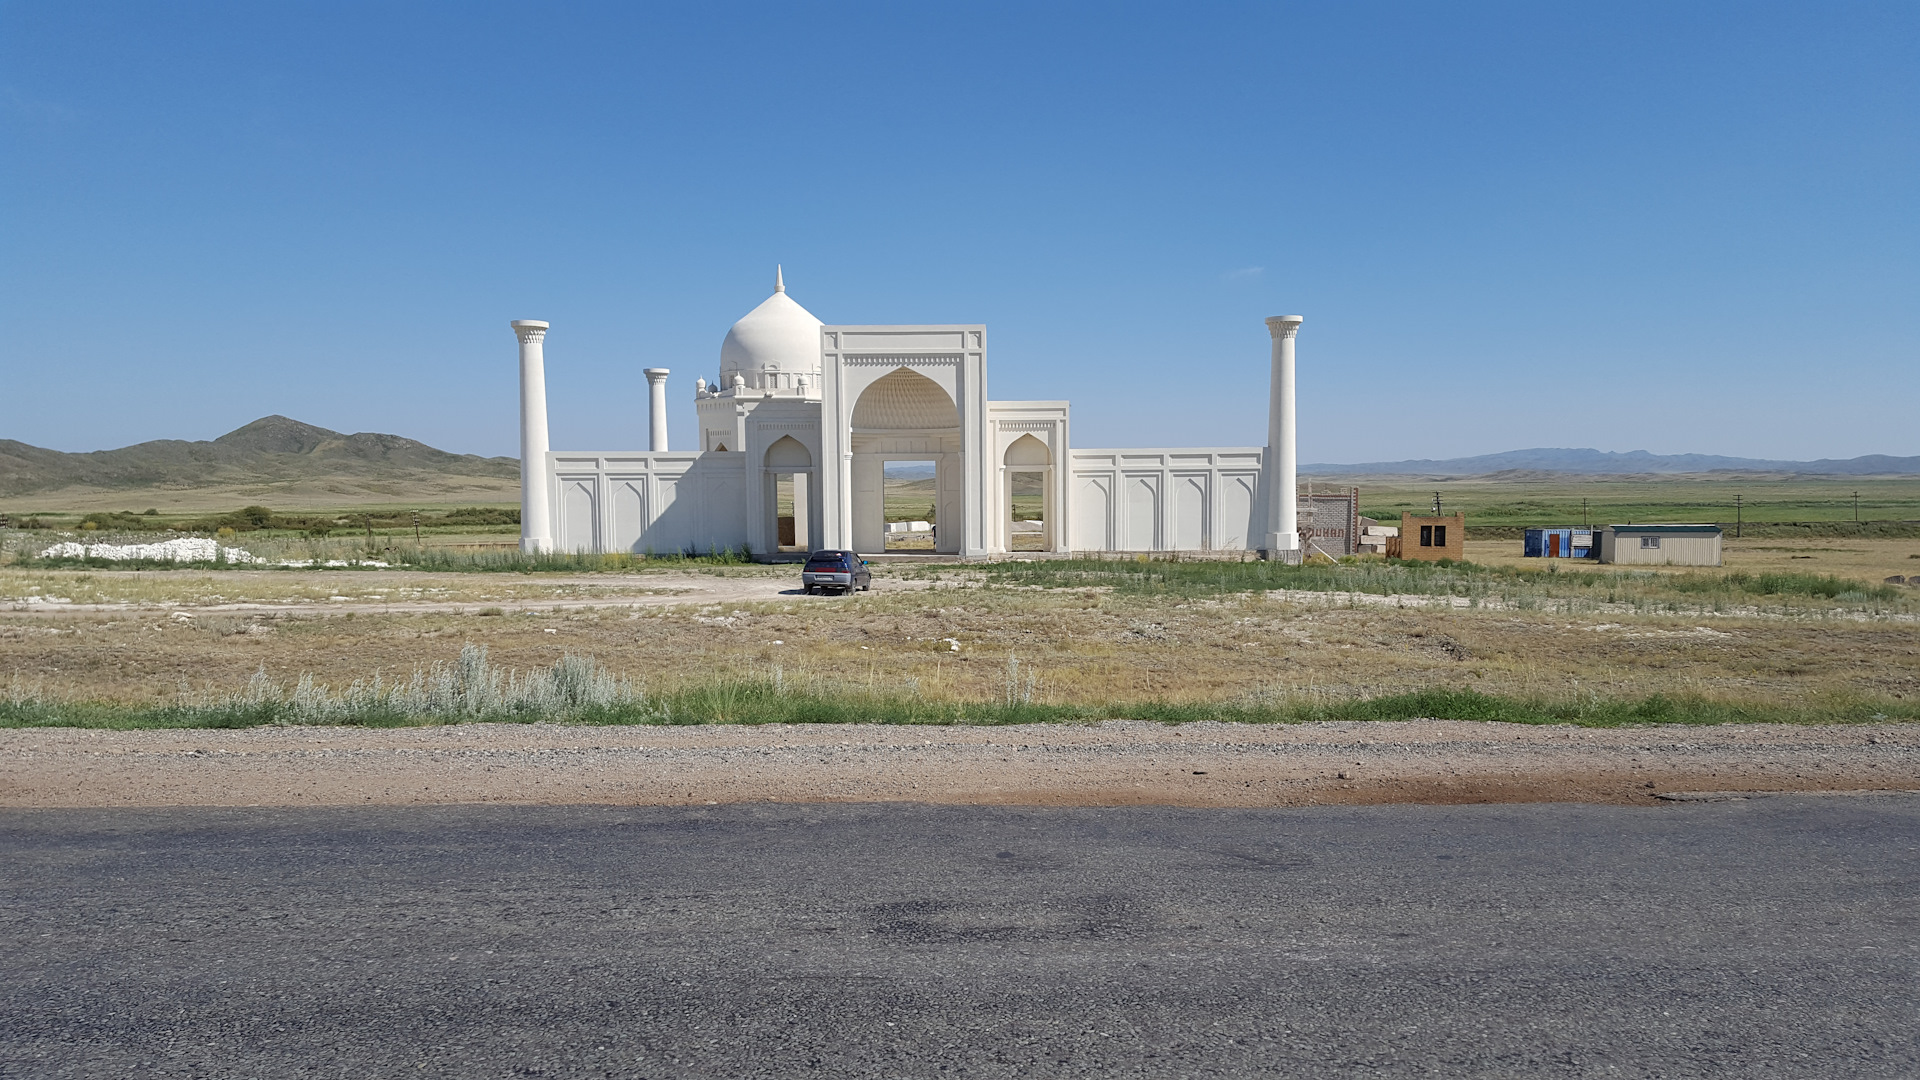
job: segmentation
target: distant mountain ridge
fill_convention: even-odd
[[[1628,452],[1605,452],[1590,448],[1535,448],[1451,459],[1420,459],[1352,464],[1310,464],[1300,467],[1303,473],[1326,475],[1443,475],[1476,476],[1508,472],[1596,474],[1698,473],[1720,471],[1734,471],[1830,475],[1920,475],[1920,456],[1868,455],[1854,458],[1787,461],[1694,454],[1659,455],[1640,450]]]
[[[332,478],[375,479],[415,479],[432,475],[518,479],[518,460],[453,454],[401,436],[376,433],[345,434],[272,414],[210,441],[156,440],[111,450],[71,454],[0,439],[0,497],[77,487],[108,489],[211,487],[224,484]]]
[[[0,497],[76,488],[115,490],[148,488],[177,490],[282,481],[430,482],[439,477],[518,481],[517,459],[448,453],[404,436],[376,433],[345,434],[273,414],[209,441],[156,440],[111,450],[69,454],[0,438]],[[1469,457],[1346,464],[1308,463],[1299,471],[1313,475],[1368,475],[1477,476],[1502,473],[1661,474],[1731,471],[1827,475],[1920,475],[1920,456],[1868,455],[1854,458],[1789,461],[1692,454],[1658,455],[1644,451],[1604,452],[1589,448],[1535,448]],[[899,479],[917,478],[923,467],[902,466]]]

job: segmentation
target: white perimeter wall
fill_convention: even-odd
[[[1260,491],[1263,448],[1069,449],[1064,488],[1066,542],[1054,550],[1095,551],[1241,551],[1257,545],[1265,513]],[[746,452],[552,452],[548,456],[555,550],[563,552],[699,553],[756,546],[749,512],[754,504]],[[1718,542],[1665,537],[1668,551],[1621,551],[1620,561],[1718,563]],[[1065,441],[1065,417],[1045,436]],[[1010,430],[999,433],[1002,442],[1029,432]]]
[[[1199,551],[1244,550],[1258,546],[1264,514],[1259,495],[1263,448],[1071,449],[1069,474],[1069,547],[1081,551]]]
[[[746,452],[551,452],[548,456],[555,551],[565,552],[698,553],[742,547],[748,543],[747,523]]]

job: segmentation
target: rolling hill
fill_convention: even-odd
[[[111,450],[77,453],[50,450],[11,440],[0,440],[0,496],[12,498],[69,493],[176,493],[217,490],[239,493],[268,491],[376,498],[423,489],[474,493],[517,490],[519,471],[518,460],[449,453],[400,436],[375,433],[344,434],[276,415],[264,417],[210,441],[157,440]]]

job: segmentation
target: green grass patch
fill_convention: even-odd
[[[13,568],[39,570],[71,569],[136,571],[179,570],[272,569],[273,567],[258,567],[251,564],[229,563],[223,559],[190,561],[142,559],[115,560],[93,557],[44,557],[36,555],[21,555],[10,563]]]
[[[1815,597],[1833,600],[1848,599],[1891,601],[1900,599],[1903,594],[1890,585],[1868,584],[1835,576],[1785,572],[1752,573],[1735,571],[1717,575],[1693,574],[1670,576],[1668,587],[1681,593],[1730,591],[1757,596],[1786,596]]]
[[[1234,562],[1141,557],[1132,559],[1086,559],[991,563],[967,568],[996,584],[1057,589],[1101,587],[1122,595],[1177,598],[1284,589],[1320,592],[1350,592],[1374,595],[1446,595],[1468,597],[1585,596],[1609,601],[1625,593],[1730,599],[1740,597],[1792,597],[1849,603],[1898,602],[1908,595],[1886,584],[1869,584],[1829,575],[1742,572],[1677,574],[1630,570],[1560,573],[1558,566],[1530,567],[1483,566],[1468,562],[1374,561],[1291,566],[1267,561]],[[920,572],[939,573],[938,567]]]
[[[1141,556],[1133,558],[1049,560],[996,562],[967,567],[994,584],[1063,589],[1098,587],[1133,596],[1199,596],[1265,590],[1353,591],[1379,594],[1447,592],[1479,582],[1524,578],[1525,572],[1460,563],[1374,562],[1336,565],[1290,565],[1265,561],[1222,561]],[[939,573],[939,568],[929,568],[922,573]]]
[[[228,729],[275,725],[390,727],[457,723],[550,721],[584,725],[824,724],[869,723],[895,725],[995,725],[1139,720],[1175,724],[1209,721],[1270,724],[1321,721],[1388,721],[1432,718],[1460,721],[1612,727],[1652,724],[1713,725],[1731,723],[1825,724],[1920,721],[1920,702],[1866,699],[1766,702],[1660,695],[1636,698],[1529,699],[1442,688],[1345,701],[1268,703],[1144,702],[1101,704],[931,700],[908,696],[794,691],[767,679],[734,678],[715,681],[642,698],[549,711],[528,709],[423,714],[370,700],[363,708],[331,711],[321,719],[304,719],[298,703],[284,700],[131,705],[102,702],[60,702],[21,697],[0,700],[0,728],[63,727],[119,729]]]
[[[1093,705],[1032,703],[925,701],[911,698],[778,692],[772,683],[736,682],[681,691],[658,701],[667,723],[846,723],[995,725],[1116,720],[1142,720],[1173,724],[1207,721],[1267,724],[1324,721],[1389,721],[1423,719],[1610,727],[1640,724],[1817,723],[1920,720],[1920,704],[1865,700],[1777,704],[1656,695],[1634,699],[1528,699],[1486,694],[1468,689],[1434,689],[1347,701],[1262,704],[1154,701]]]
[[[615,572],[640,568],[745,566],[752,563],[750,553],[743,549],[712,549],[704,553],[582,554],[554,553],[530,553],[516,550],[471,551],[427,547],[410,550],[397,549],[381,558],[394,567],[424,571],[525,573],[550,572]]]

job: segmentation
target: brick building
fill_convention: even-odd
[[[1463,560],[1465,528],[1463,512],[1448,516],[1417,516],[1403,512],[1399,536],[1389,539],[1387,553],[1389,557],[1429,560],[1450,559]]]

